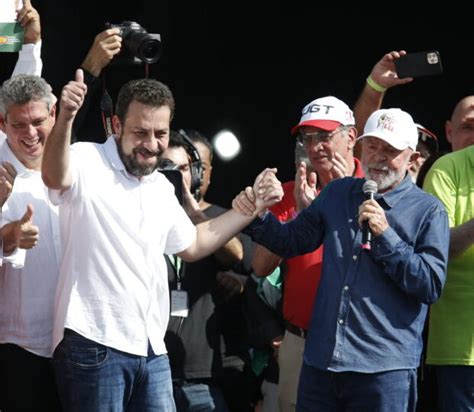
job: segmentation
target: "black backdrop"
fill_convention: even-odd
[[[215,158],[213,180],[208,199],[227,207],[235,194],[245,185],[249,184],[264,166],[277,166],[281,181],[292,179],[294,139],[289,134],[290,128],[298,121],[301,108],[312,99],[326,95],[334,95],[353,105],[373,64],[387,51],[403,49],[417,51],[435,49],[440,51],[445,72],[442,76],[418,79],[411,84],[390,90],[386,98],[385,107],[400,107],[411,113],[416,120],[436,132],[441,138],[442,148],[448,148],[444,138],[444,123],[458,99],[473,92],[470,22],[459,15],[456,20],[448,21],[447,16],[420,16],[406,10],[374,13],[345,6],[320,8],[318,3],[296,3],[283,7],[268,3],[226,3],[135,0],[131,2],[104,1],[32,0],[42,15],[44,75],[59,95],[62,86],[71,78],[90,46],[95,35],[102,30],[106,21],[116,23],[126,20],[136,20],[151,33],[161,33],[164,53],[159,61],[150,67],[150,76],[162,81],[171,87],[178,105],[172,127],[197,129],[210,137],[222,128],[229,128],[240,138],[243,149],[239,157],[226,164]],[[106,74],[108,88],[113,98],[124,81],[144,76],[143,68],[108,68]],[[99,117],[89,116],[90,127],[97,132],[82,136],[82,140],[102,140]],[[3,54],[0,69],[1,78],[7,77],[16,56]]]

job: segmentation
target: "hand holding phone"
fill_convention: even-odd
[[[396,71],[399,78],[405,78],[409,77],[413,78],[418,77],[436,75],[442,74],[443,69],[442,68],[441,58],[439,52],[435,50],[431,51],[426,51],[413,53],[409,53],[395,60]]]

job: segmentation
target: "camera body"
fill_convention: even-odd
[[[114,57],[113,63],[134,64],[142,62],[148,64],[156,63],[159,59],[161,54],[161,38],[160,34],[154,33],[149,33],[138,23],[131,21],[123,21],[122,23],[116,24],[106,23],[106,28],[119,28],[121,32],[120,34],[122,38],[122,49],[118,56]]]

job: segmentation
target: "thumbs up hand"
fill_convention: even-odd
[[[61,94],[60,111],[60,116],[62,116],[67,120],[72,120],[76,115],[78,111],[81,107],[84,101],[85,96],[87,92],[87,86],[84,82],[84,75],[82,69],[76,69],[75,80],[69,82],[63,89]]]
[[[28,204],[27,209],[25,213],[21,219],[15,222],[14,234],[16,242],[18,248],[26,249],[30,249],[37,245],[39,238],[39,228],[33,224],[33,208],[31,204]]]

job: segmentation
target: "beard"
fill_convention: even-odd
[[[131,154],[124,154],[122,146],[122,134],[117,141],[117,147],[119,156],[123,163],[128,173],[138,178],[149,175],[157,169],[159,155],[160,157],[163,151],[152,152],[145,148],[134,148]],[[138,160],[137,156],[139,152],[145,153],[150,156],[154,156],[155,161],[151,164],[141,164]]]
[[[395,183],[399,182],[403,179],[405,175],[405,171],[400,171],[398,172],[389,168],[385,165],[381,163],[373,163],[375,164],[363,165],[363,168],[366,178],[372,180],[376,182],[378,187],[378,191],[382,191],[391,188]],[[384,173],[377,173],[376,175],[372,175],[369,170],[373,168],[377,169],[382,171]]]

